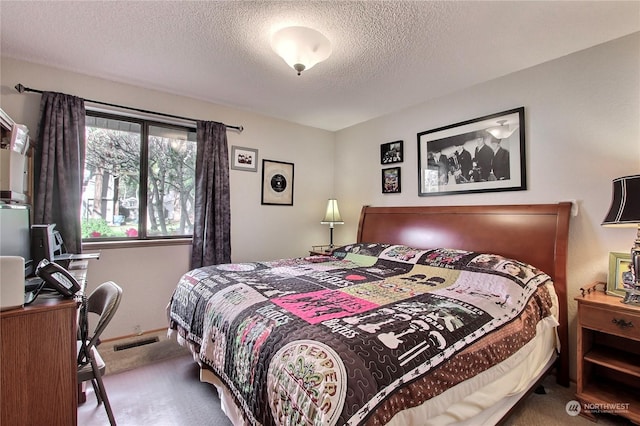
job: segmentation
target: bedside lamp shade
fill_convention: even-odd
[[[335,224],[344,224],[339,212],[337,200],[335,199],[329,199],[324,217],[320,224],[330,224],[330,248],[333,248],[333,229]]]
[[[625,288],[627,295],[623,301],[625,303],[629,303],[640,304],[640,213],[640,175],[635,175],[618,178],[613,180],[613,185],[612,200],[610,208],[601,225],[606,226],[629,227],[637,227],[638,231],[634,245],[631,249],[631,260],[633,275],[633,281],[632,288]]]
[[[336,199],[329,199],[324,217],[320,224],[344,224],[339,212],[338,204]]]
[[[618,178],[613,180],[613,185],[612,200],[610,209],[601,225],[608,226],[635,226],[640,224],[640,175],[635,175]]]

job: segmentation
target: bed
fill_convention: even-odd
[[[218,387],[223,410],[235,425],[246,424],[390,425],[497,424],[554,368],[558,383],[569,386],[566,273],[570,203],[529,205],[422,207],[362,207],[356,242],[336,249],[332,255],[210,266],[189,271],[179,281],[168,308],[170,334],[190,350],[201,369],[201,379]]]

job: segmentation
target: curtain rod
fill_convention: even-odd
[[[143,113],[150,114],[172,118],[183,120],[192,121],[197,121],[195,119],[168,114],[130,107],[114,104],[99,101],[84,99],[85,101],[97,104],[130,110]],[[15,86],[15,88],[19,93],[32,92],[36,93],[43,94],[43,91],[26,87],[20,83]],[[228,128],[234,129],[241,133],[244,129],[242,125],[238,126],[227,125],[222,123]]]

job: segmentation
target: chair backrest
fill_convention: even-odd
[[[111,281],[107,281],[97,287],[88,297],[86,303],[86,307],[87,313],[92,313],[97,314],[99,318],[93,329],[92,333],[86,337],[90,340],[87,344],[87,351],[96,344],[101,334],[104,330],[115,314],[121,300],[122,294],[122,289],[118,285]],[[91,333],[89,327],[87,332]]]

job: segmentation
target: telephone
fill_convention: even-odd
[[[81,289],[81,287],[75,278],[63,267],[46,259],[42,259],[38,265],[36,271],[36,275],[43,279],[46,283],[55,289],[64,296],[68,297],[72,296]]]

